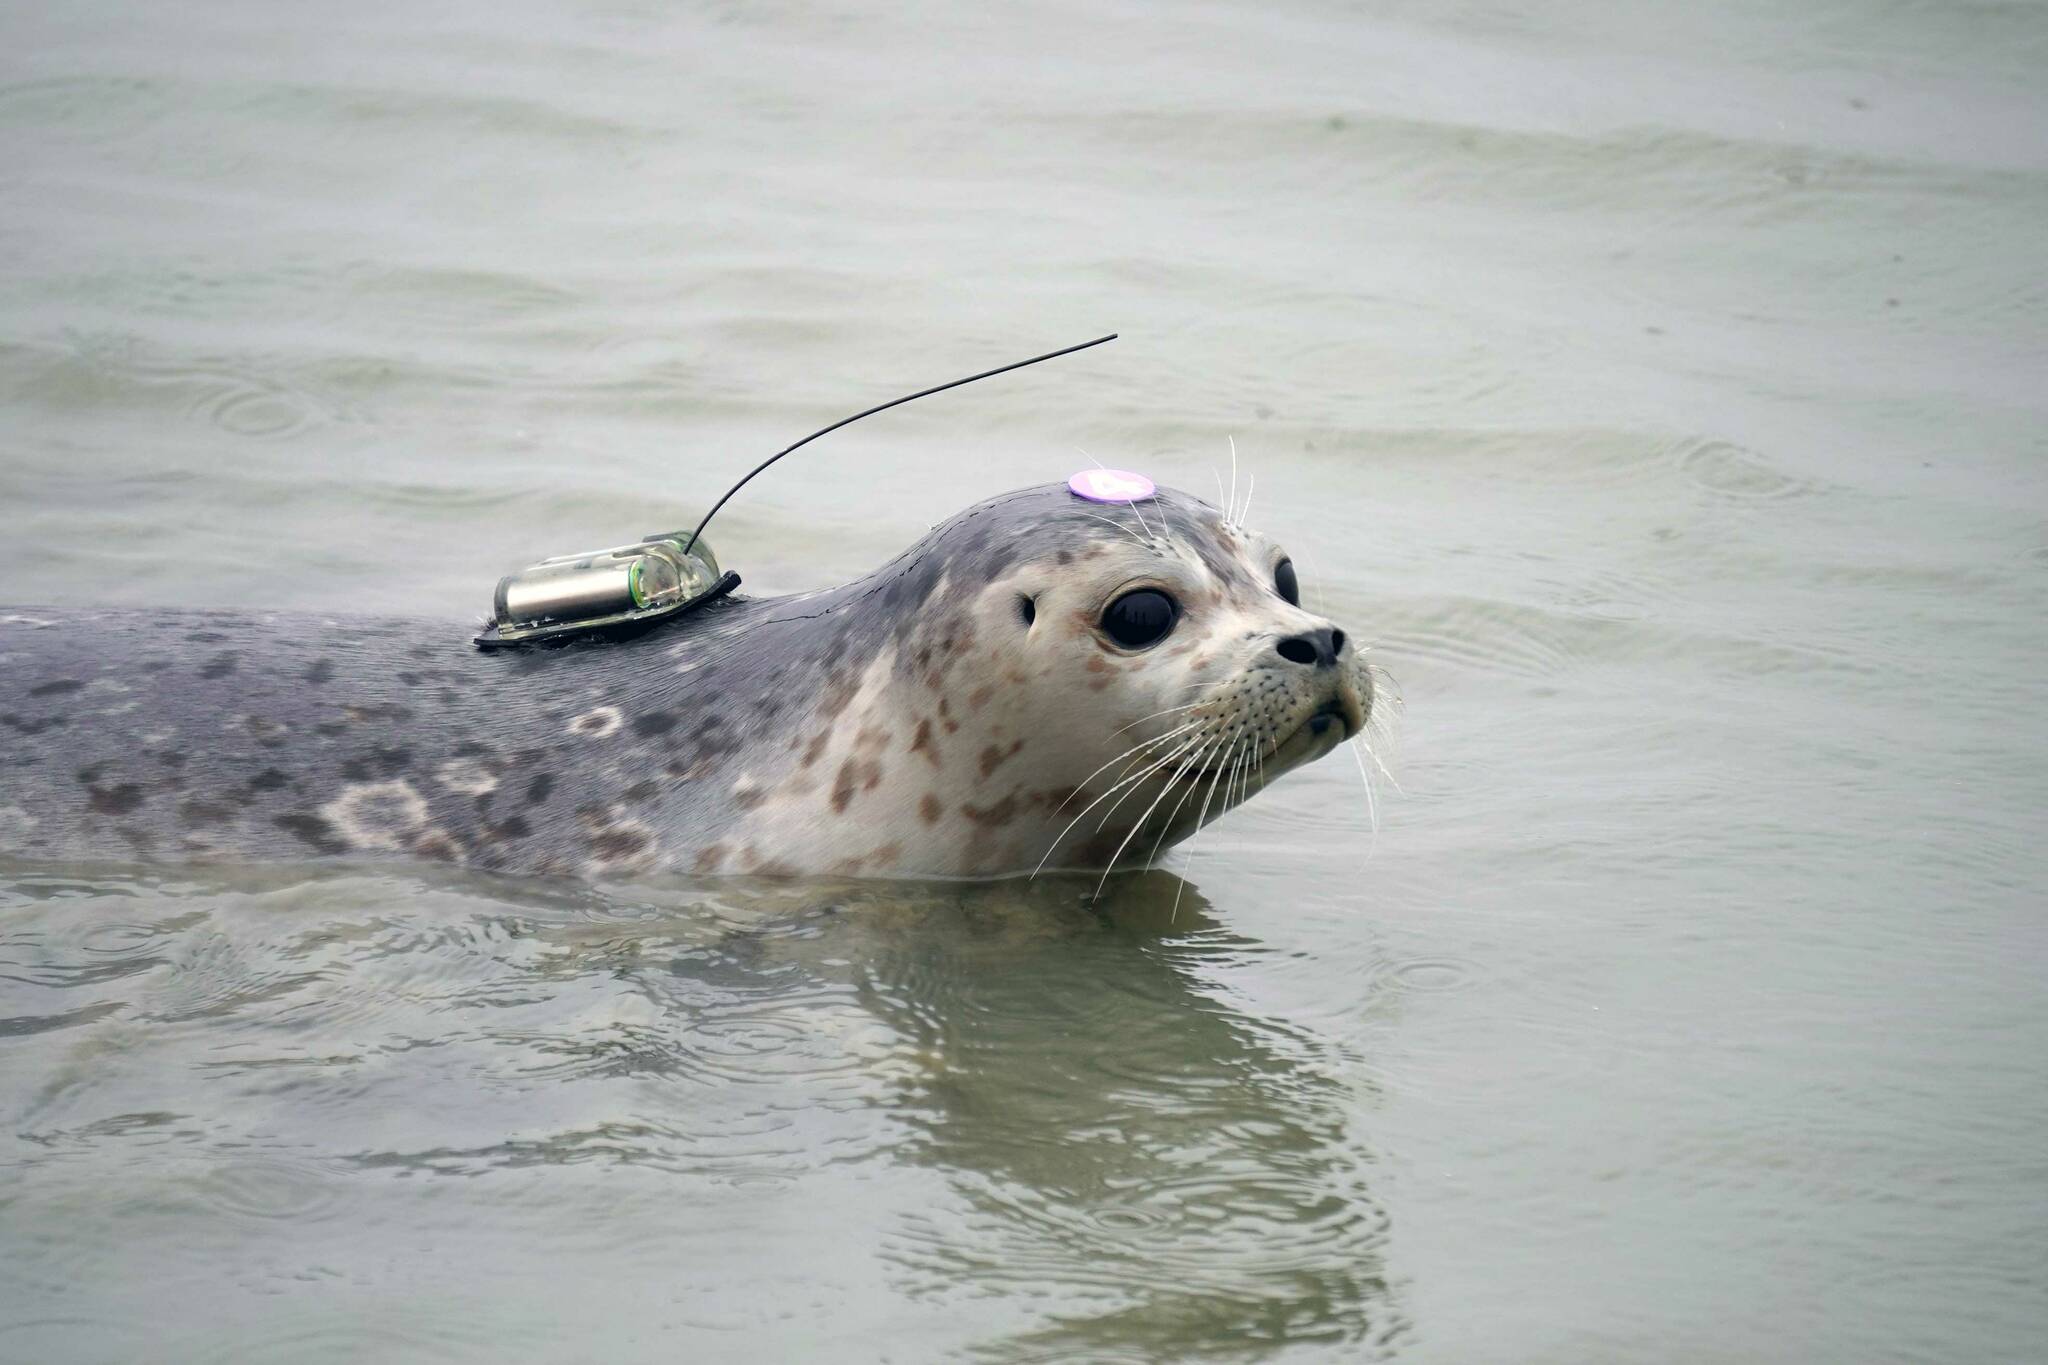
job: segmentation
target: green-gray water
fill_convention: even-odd
[[[887,414],[804,451],[720,516],[715,543],[757,591],[822,586],[873,567],[960,505],[1100,459],[1203,491],[1237,444],[1258,522],[1293,548],[1309,598],[1369,642],[1408,700],[1374,825],[1347,755],[1299,773],[1091,911],[1085,883],[995,887],[527,886],[431,870],[0,868],[0,1360],[354,1360],[2024,1360],[2048,1337],[2047,685],[2048,14],[2035,4],[1557,5],[660,6],[13,5],[0,15],[0,600],[401,610],[473,625],[498,574],[532,557],[682,523],[768,450],[874,400],[1115,328],[1118,344]]]

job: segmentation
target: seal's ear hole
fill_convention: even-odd
[[[1035,599],[1027,595],[1020,595],[1018,599],[1018,610],[1020,617],[1027,629],[1035,623],[1036,610],[1035,605]]]

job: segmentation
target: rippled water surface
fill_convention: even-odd
[[[687,521],[753,460],[817,425],[910,388],[1118,328],[1116,345],[887,414],[809,449],[720,517],[717,547],[760,590],[818,587],[866,571],[966,502],[1100,459],[1206,491],[1235,439],[1259,524],[1293,549],[1308,596],[1373,648],[1408,700],[1376,810],[1345,755],[1295,775],[1144,877],[1021,885],[525,884],[407,868],[194,870],[0,864],[0,1358],[10,1360],[2013,1360],[2037,1358],[2048,1320],[2047,804],[2048,376],[2048,15],[2035,3],[1404,5],[659,6],[15,5],[0,17],[0,600],[408,611],[473,622],[498,574],[534,556]]]

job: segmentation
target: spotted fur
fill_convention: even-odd
[[[451,623],[313,620],[274,613],[0,611],[0,852],[35,858],[234,860],[358,855],[444,860],[481,868],[600,876],[651,872],[979,876],[1148,858],[1292,765],[1319,756],[1362,724],[1373,702],[1370,674],[1349,645],[1314,669],[1281,658],[1275,643],[1330,624],[1279,597],[1272,582],[1279,547],[1172,489],[1137,510],[1084,504],[1056,485],[1008,493],[960,513],[873,574],[834,590],[773,599],[729,599],[635,639],[483,654]],[[1114,596],[1141,584],[1173,592],[1184,608],[1174,634],[1147,651],[1120,650],[1100,630],[1102,609]]]

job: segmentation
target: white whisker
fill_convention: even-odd
[[[1198,726],[1200,721],[1190,721],[1151,739],[1143,741],[1127,749],[1093,771],[1074,786],[1074,795],[1085,788],[1086,783],[1107,769],[1138,754],[1147,749],[1162,743]],[[1072,794],[1055,809],[1055,814],[1074,798]]]
[[[1162,787],[1158,794],[1133,824],[1106,863],[1092,900],[1099,898],[1108,878],[1125,849],[1171,790],[1173,785],[1173,779],[1169,779]],[[1222,742],[1220,738],[1213,741],[1197,756],[1198,760]],[[1200,765],[1198,761],[1186,766],[1198,770]]]
[[[1226,810],[1231,809],[1249,799],[1253,762],[1257,756],[1256,751],[1248,750],[1245,756],[1245,760],[1233,774],[1225,790]],[[1231,796],[1234,787],[1235,797]]]
[[[1135,515],[1145,530],[1148,537],[1164,540],[1164,521],[1160,532],[1154,532],[1145,516],[1138,502],[1134,500],[1121,504]]]
[[[1198,853],[1194,846],[1207,823],[1208,812],[1222,774],[1220,770],[1213,778],[1196,820],[1196,827],[1190,841],[1190,852],[1189,871],[1192,872],[1194,861]],[[1180,895],[1188,879],[1182,878],[1182,887],[1176,888],[1176,894],[1170,917],[1170,923],[1177,921],[1177,912]]]
[[[1115,810],[1138,788],[1134,786],[1127,789],[1109,808],[1098,823],[1097,833],[1104,829]],[[1176,756],[1185,756],[1189,750],[1198,746],[1206,748],[1211,741],[1205,736],[1198,736],[1178,750]],[[1165,764],[1155,764],[1148,772],[1156,771]],[[1188,765],[1183,761],[1183,770]],[[1170,777],[1167,781],[1171,782],[1174,778]]]
[[[1347,745],[1356,760],[1362,783],[1365,790],[1372,836],[1372,849],[1376,851],[1378,828],[1376,805],[1369,776],[1356,746]]]
[[[1198,701],[1168,708],[1137,719],[1127,725],[1120,727],[1112,733],[1120,734],[1148,720],[1174,713],[1194,709],[1204,704]]]
[[[1396,791],[1405,794],[1399,783],[1377,753],[1361,734],[1355,742],[1364,752],[1366,756],[1372,759],[1374,765]]]
[[[1123,532],[1143,547],[1148,549],[1152,548],[1150,542],[1137,531],[1126,524],[1094,513],[1084,513],[1085,516],[1111,526]]]
[[[1164,766],[1173,762],[1189,751],[1195,744],[1201,742],[1199,736],[1194,740],[1184,743],[1162,759],[1133,776],[1123,778],[1080,810],[1077,814],[1052,842],[1031,875],[1034,879],[1060,843],[1086,815],[1092,809],[1120,789],[1124,789],[1142,781],[1146,776]],[[1117,804],[1121,804],[1121,797]],[[1127,789],[1125,795],[1129,794]]]
[[[1146,868],[1154,866],[1165,840],[1181,810],[1193,795],[1199,784],[1198,780],[1190,784],[1164,822],[1146,861]],[[1226,753],[1226,761],[1235,757],[1242,741],[1233,739],[1230,748]]]
[[[1225,510],[1225,523],[1234,522],[1235,493],[1237,484],[1237,454],[1233,436],[1228,437],[1232,468],[1232,476],[1228,498]]]
[[[1225,766],[1223,780],[1220,786],[1220,803],[1217,810],[1218,819],[1232,807],[1231,793],[1242,765],[1242,753],[1234,756],[1233,761]]]
[[[1135,503],[1126,503],[1121,505],[1128,507],[1137,517],[1140,523],[1145,529],[1146,536],[1151,537],[1155,535],[1142,513]],[[1099,470],[1108,471],[1108,467],[1084,448],[1076,444],[1075,449],[1094,464]]]

